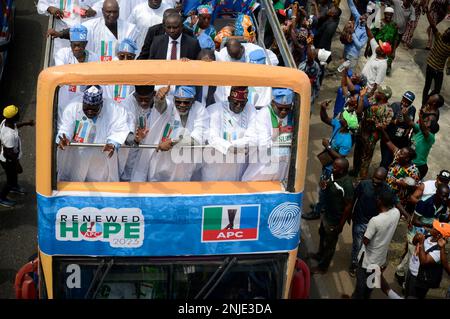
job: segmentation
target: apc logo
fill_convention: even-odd
[[[136,248],[142,246],[144,238],[144,218],[140,209],[136,208],[107,208],[99,209],[91,207],[80,209],[73,207],[65,207],[58,210],[55,221],[56,237],[57,241],[93,241],[108,242],[112,248]]]
[[[260,205],[232,205],[228,206],[209,206],[203,207],[202,226],[202,242],[214,242],[233,241],[256,240],[258,239],[258,235],[260,211]]]

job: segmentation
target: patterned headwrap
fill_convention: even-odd
[[[276,103],[283,104],[292,104],[293,102],[294,93],[291,89],[281,88],[274,88],[272,91],[273,99]]]
[[[88,31],[86,27],[82,25],[76,25],[69,29],[70,41],[73,42],[87,42],[87,35]]]
[[[190,86],[176,86],[174,97],[179,98],[194,98],[196,93],[195,88],[196,87]]]
[[[135,41],[129,38],[125,38],[125,39],[121,41],[118,47],[117,52],[125,52],[133,54],[137,54],[136,53],[138,49],[137,45]]]
[[[235,35],[238,36],[242,36],[250,42],[254,42],[255,38],[255,30],[253,21],[251,17],[247,15],[241,14],[239,14],[235,22]]]
[[[96,105],[100,104],[103,100],[103,92],[101,87],[97,85],[93,86],[91,86],[87,88],[84,92],[83,97],[83,103],[90,105]]]
[[[202,32],[198,37],[197,39],[201,48],[201,49],[205,49],[214,50],[215,48],[215,44],[211,37],[204,32]]]
[[[250,63],[259,64],[265,64],[266,62],[266,56],[264,51],[262,50],[255,50],[249,53],[249,61]]]
[[[230,97],[231,97],[236,100],[244,101],[248,99],[248,88],[246,87],[232,87],[230,93]]]
[[[210,16],[213,12],[213,9],[211,5],[205,4],[206,5],[201,5],[197,7],[197,8],[198,15],[205,14],[209,14]]]

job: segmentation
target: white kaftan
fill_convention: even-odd
[[[114,102],[110,100],[103,99],[103,107],[100,113],[94,120],[86,117],[82,108],[82,102],[74,102],[68,105],[63,115],[61,124],[56,139],[58,143],[59,137],[65,135],[71,142],[84,143],[113,143],[121,145],[125,140],[129,132],[129,128],[127,122],[127,115],[124,109],[120,107]],[[58,181],[92,181],[96,182],[115,181],[119,181],[117,148],[112,157],[108,159],[108,154],[102,152],[102,148],[82,147],[68,147],[64,150],[58,149],[59,156]]]
[[[116,55],[116,48],[123,39],[128,38],[136,41],[139,36],[139,32],[135,25],[119,19],[117,23],[117,28],[118,38],[116,38],[112,32],[106,27],[104,18],[100,17],[88,21],[82,24],[88,29],[88,43],[86,48],[100,56],[100,61],[111,61]]]
[[[272,145],[275,143],[288,143],[292,142],[292,136],[293,126],[291,113],[284,119],[277,118],[270,105],[259,110],[256,117],[257,127],[256,125],[258,140],[258,150],[251,150],[249,156],[249,164],[242,177],[242,181],[284,180],[287,176],[289,166],[290,154],[290,148],[284,147],[276,147]]]
[[[64,19],[55,19],[55,30],[58,31],[69,28],[93,18],[81,18],[79,8],[85,8],[90,7],[94,8],[94,4],[95,4],[97,0],[39,0],[37,7],[38,14],[50,16],[47,10],[50,6],[55,7],[64,11],[65,15]],[[71,46],[69,40],[56,38],[53,43],[54,59],[56,53],[62,48]]]
[[[210,116],[210,124],[208,138],[208,144],[214,147],[216,152],[212,156],[211,151],[205,151],[203,160],[202,171],[202,181],[240,181],[245,168],[247,164],[247,157],[244,147],[256,142],[257,138],[256,125],[256,109],[251,105],[247,104],[242,112],[237,114],[230,110],[228,102],[221,102],[210,105],[207,109]],[[234,153],[233,147],[238,148],[238,154]]]
[[[68,85],[60,87],[58,97],[58,128],[61,121],[62,115],[66,106],[76,98],[82,99],[83,92],[84,86]],[[55,64],[56,66],[68,64],[78,64],[79,62],[75,57],[70,47],[68,48],[62,48],[56,53],[55,58]],[[95,62],[100,61],[99,56],[93,52],[86,51],[87,56],[85,62]]]
[[[190,181],[196,169],[198,169],[201,162],[201,149],[182,148],[181,145],[190,145],[192,139],[198,144],[204,144],[208,132],[209,122],[209,116],[204,106],[197,102],[194,102],[189,112],[185,127],[182,126],[180,116],[172,100],[170,100],[166,110],[162,116],[164,125],[163,126],[161,141],[169,138],[175,141],[180,141],[169,151],[155,153],[149,165],[148,181]]]
[[[156,116],[151,113],[158,112],[153,108],[143,109],[138,103],[134,95],[131,95],[119,105],[124,108],[127,113],[127,120],[129,131],[135,134],[137,128],[140,127],[149,129],[147,137],[153,133],[152,121]],[[120,179],[123,181],[131,181],[132,173],[136,170],[136,166],[142,152],[146,151],[146,150],[135,148],[121,148],[119,151],[119,167]],[[143,144],[146,144],[144,139]],[[150,133],[150,128],[152,132]]]
[[[140,33],[137,43],[139,51],[142,47],[149,28],[157,24],[162,24],[163,14],[166,9],[172,8],[171,4],[165,3],[161,3],[161,5],[158,9],[154,9],[150,8],[147,1],[144,3],[142,3],[134,7],[128,20],[131,24],[132,23],[136,25]]]

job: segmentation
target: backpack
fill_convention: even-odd
[[[416,286],[423,288],[439,288],[442,279],[443,273],[443,267],[441,262],[430,265],[424,266],[420,265],[416,281]],[[438,243],[425,251],[427,253],[440,249]]]

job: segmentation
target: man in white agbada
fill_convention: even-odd
[[[201,158],[197,158],[201,153],[201,149],[192,149],[184,146],[190,146],[198,144],[204,144],[209,125],[209,115],[203,105],[195,101],[195,87],[191,86],[177,86],[174,95],[173,99],[168,99],[167,107],[162,115],[162,133],[157,151],[149,162],[149,166],[147,179],[150,181],[189,181],[201,162]]]
[[[137,6],[141,4],[146,3],[149,1],[147,0],[118,0],[118,1],[120,8],[120,15],[122,19],[127,21],[130,22],[129,19],[131,16],[133,9]],[[94,6],[94,9],[101,11],[102,6],[104,1],[100,0],[100,1],[97,0],[97,2]],[[174,1],[176,0],[164,0],[164,4],[165,3],[170,5],[170,7],[175,7],[176,2]]]
[[[232,39],[227,41],[225,47],[220,50],[219,52],[215,52],[217,61],[230,62],[250,62],[250,52],[257,50],[263,50],[262,47],[252,43],[241,43],[236,39]],[[270,50],[266,50],[267,55],[269,60],[268,60],[267,64],[274,65],[278,65],[279,61],[275,54]]]
[[[202,181],[240,181],[247,163],[248,146],[252,143],[257,140],[256,123],[255,119],[256,113],[256,109],[248,101],[248,87],[232,87],[227,102],[221,102],[210,105],[207,109],[210,117],[210,122],[208,138],[208,144],[212,146],[214,150],[208,149],[203,152]]]
[[[55,17],[55,30],[60,31],[74,26],[90,19],[94,17],[98,14],[93,7],[98,0],[74,0],[70,1],[52,0],[39,0],[37,4],[37,9],[38,13],[47,16],[51,15]],[[69,41],[62,39],[55,39],[53,46],[53,52],[56,53],[63,47],[69,47]]]
[[[283,180],[287,178],[290,156],[290,147],[277,147],[272,144],[285,143],[291,143],[293,132],[293,102],[294,94],[292,90],[283,88],[275,88],[272,90],[273,98],[271,104],[259,110],[256,119],[257,125],[258,147],[257,151],[251,149],[249,156],[249,164],[242,178],[243,181]]]
[[[255,109],[259,109],[265,106],[270,104],[272,96],[272,87],[249,87],[249,102],[257,108]],[[266,64],[266,55],[264,50],[254,50],[249,55],[249,63],[258,64]]]
[[[132,176],[142,174],[141,167],[146,167],[148,172],[148,163],[151,159],[154,149],[137,149],[138,145],[143,144],[158,144],[161,136],[161,114],[166,106],[165,97],[168,91],[167,87],[161,88],[155,96],[154,86],[135,86],[135,90],[133,94],[129,96],[120,104],[127,112],[127,121],[130,132],[125,143],[127,145],[136,147],[134,148],[121,148],[119,152],[119,166],[120,178],[123,182],[132,180]]]
[[[111,99],[112,99],[118,103],[120,103],[124,100],[134,92],[134,86],[125,84],[117,84],[113,85],[107,85],[105,88],[105,97]],[[118,60],[122,61],[129,60],[134,60],[136,56],[138,49],[135,41],[131,39],[127,38],[122,40],[117,48],[117,52],[113,60]]]
[[[75,64],[87,62],[95,62],[100,60],[99,56],[90,51],[86,50],[87,40],[87,28],[81,25],[77,25],[70,28],[70,48],[62,48],[55,54],[55,64],[56,66],[68,64]],[[80,100],[83,94],[82,90],[85,87],[74,85],[65,85],[60,88],[58,98],[58,127],[59,127],[64,109],[68,104],[76,98]]]
[[[148,0],[134,7],[128,19],[129,22],[135,24],[140,32],[140,36],[137,42],[139,48],[142,48],[148,29],[153,26],[162,23],[163,19],[163,14],[166,9],[173,8],[172,4],[170,2],[159,0]]]
[[[112,61],[115,55],[117,47],[122,40],[129,38],[136,41],[139,36],[139,32],[135,25],[119,19],[119,7],[116,0],[105,0],[103,4],[102,11],[103,16],[84,22],[83,24],[88,30],[88,42],[87,49],[95,53],[100,56],[101,61]],[[47,33],[54,37],[68,39],[68,30],[57,31],[50,29]]]
[[[82,102],[74,102],[68,105],[65,109],[56,139],[58,146],[58,171],[57,181],[95,182],[119,181],[118,160],[116,151],[128,136],[129,130],[127,123],[127,115],[124,109],[118,106],[114,101],[103,99],[101,86],[90,86],[84,92]],[[106,144],[103,149],[95,147],[68,147],[71,142],[80,143],[97,143]]]
[[[232,62],[243,62],[259,64],[269,64],[266,55],[266,53],[269,58],[271,65],[278,65],[278,59],[271,50],[264,50],[260,47],[251,43],[240,43],[237,39],[232,39],[226,43],[226,47],[219,52],[215,52],[217,61]],[[251,87],[249,90],[249,99],[253,105],[255,105],[258,109],[270,103],[271,99],[271,89],[262,87]],[[230,86],[223,86],[221,87],[217,87],[214,97],[216,101],[226,101],[230,93]]]

